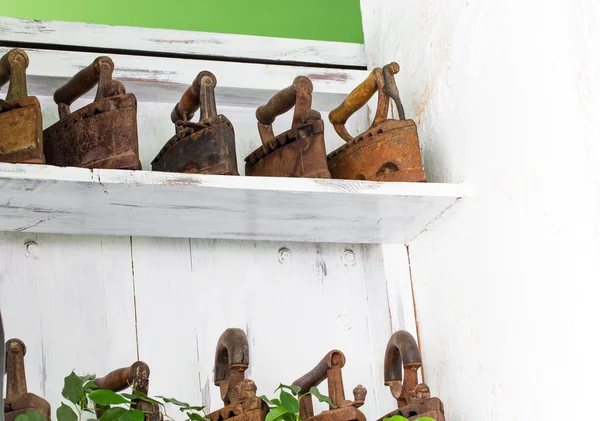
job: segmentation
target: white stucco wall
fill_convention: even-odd
[[[426,381],[446,403],[448,420],[561,420],[597,417],[596,401],[599,395],[600,281],[600,2],[593,0],[550,1],[528,0],[486,1],[482,0],[361,0],[369,66],[398,61],[401,68],[397,80],[407,114],[417,122],[429,181],[466,183],[471,193],[410,244],[411,265]]]

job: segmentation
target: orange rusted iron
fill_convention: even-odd
[[[148,365],[141,361],[137,361],[129,367],[121,368],[113,371],[103,377],[94,379],[94,383],[102,390],[110,390],[114,392],[119,392],[131,387],[134,392],[138,391],[148,396],[150,370]],[[132,408],[140,410],[145,413],[145,421],[163,421],[163,415],[158,406],[146,401],[134,398]],[[103,411],[96,404],[96,412],[97,420],[101,418]],[[107,408],[103,407],[104,411]]]
[[[152,171],[159,171],[223,175],[238,175],[234,128],[230,121],[223,115],[217,114],[215,96],[216,78],[211,72],[203,71],[197,76],[192,84],[183,95],[180,102],[176,105],[171,114],[171,118],[176,127],[176,135],[169,140],[152,162]],[[201,111],[200,120],[196,123],[190,121],[199,107]]]
[[[211,421],[264,421],[266,415],[269,410],[268,406],[261,398],[256,396],[257,387],[253,381],[245,378],[245,372],[249,365],[249,350],[247,337],[243,330],[236,328],[229,328],[221,336],[216,347],[214,373],[215,385],[219,387],[221,396],[225,406],[207,415]]]
[[[259,107],[256,112],[259,132],[263,145],[246,157],[245,175],[254,176],[298,177],[315,178],[331,178],[327,165],[324,138],[324,125],[319,112],[311,109],[313,85],[309,78],[302,76],[297,76],[292,85],[282,90],[273,96],[266,105]],[[295,106],[291,129],[277,136],[274,135],[272,124],[277,116],[288,111]]]
[[[137,119],[137,101],[133,94],[127,93],[123,84],[112,79],[114,64],[110,57],[97,57],[92,64],[79,72],[63,86],[55,92],[54,99],[58,106],[60,120],[44,131],[44,150],[48,164],[89,168],[133,169],[141,169],[138,146]],[[74,112],[70,112],[70,104],[92,89],[98,84],[95,101]]]
[[[354,401],[350,401],[345,399],[344,387],[342,375],[342,369],[345,364],[345,356],[340,350],[332,350],[309,372],[300,378],[294,381],[293,385],[301,387],[300,394],[307,393],[311,387],[317,387],[323,380],[327,379],[328,385],[328,395],[335,407],[331,407],[317,415],[314,415],[312,396],[308,395],[301,398],[300,403],[300,418],[304,421],[366,421],[365,416],[359,409],[364,403],[366,397],[367,391],[361,384],[353,389]]]
[[[18,49],[12,49],[0,59],[0,88],[10,80],[6,100],[0,100],[0,162],[44,164],[45,160],[43,149],[42,118],[40,103],[36,97],[27,95],[26,70],[29,64],[29,59],[25,51]]]
[[[29,412],[38,412],[46,420],[50,420],[51,416],[51,408],[49,403],[42,398],[34,394],[27,392],[27,385],[24,362],[24,358],[26,351],[26,346],[20,339],[9,339],[6,344],[6,372],[7,376],[6,399],[4,400],[3,407],[4,416],[6,421],[13,421],[20,415]],[[0,388],[0,394],[2,393]]]
[[[413,182],[426,182],[426,177],[422,162],[416,124],[413,120],[406,120],[393,75],[399,72],[399,65],[393,62],[381,68],[375,68],[365,81],[350,93],[341,105],[329,113],[329,118],[336,131],[347,143],[328,155],[328,164],[332,177],[336,179],[350,179],[380,181]],[[367,101],[378,91],[378,102],[376,114],[372,125],[367,131],[355,137],[351,136],[344,126],[350,116],[368,102]],[[400,119],[387,119],[390,99],[395,102]]]
[[[389,386],[393,396],[397,401],[398,408],[378,420],[379,421],[396,415],[400,415],[414,421],[421,417],[429,417],[439,421],[445,421],[444,409],[443,404],[439,398],[431,397],[429,387],[424,383],[419,384],[417,370],[422,367],[421,355],[417,344],[414,338],[409,332],[400,330],[393,334],[387,345],[384,363],[384,377],[385,385]]]

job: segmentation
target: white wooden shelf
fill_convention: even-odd
[[[0,41],[16,43],[31,43],[52,46],[61,46],[116,50],[145,53],[149,52],[225,59],[252,59],[257,61],[274,62],[290,62],[333,66],[366,67],[366,56],[363,44],[353,43],[307,40],[231,34],[107,25],[72,22],[36,20],[0,17]]]
[[[431,183],[384,183],[315,179],[214,176],[136,171],[102,170],[14,164],[0,164],[0,231],[175,237],[362,243],[408,243],[462,195],[462,186]]]

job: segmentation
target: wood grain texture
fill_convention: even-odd
[[[131,364],[137,358],[130,242],[128,237],[97,237],[0,232],[0,303],[7,337],[17,337],[23,340],[28,348],[25,358],[29,391],[44,397],[52,404],[53,412],[60,404],[63,379],[74,369],[80,372],[103,374],[115,368]]]
[[[217,104],[250,107],[257,107],[263,104],[279,90],[290,85],[296,76],[301,75],[309,77],[313,82],[313,108],[318,109],[331,110],[341,103],[345,96],[349,92],[366,77],[367,72],[362,70],[327,69],[296,66],[272,65],[192,59],[168,58],[115,54],[109,54],[115,64],[113,78],[123,82],[129,92],[134,93],[139,101],[177,103],[185,91],[201,70],[208,70],[217,76],[216,98]],[[55,90],[66,83],[71,77],[102,54],[73,51],[60,51],[33,49],[25,49],[31,61],[27,70],[29,94],[39,96],[52,96]],[[0,47],[0,57],[11,48]],[[85,99],[93,99],[95,92],[84,95]]]
[[[461,196],[461,186],[430,183],[380,183],[360,181],[216,176],[112,170],[93,170],[17,164],[0,164],[0,190],[3,194],[0,203],[0,229],[11,231],[180,237],[307,241],[312,242],[407,243],[423,229]]]
[[[118,26],[56,21],[43,21],[0,17],[0,41],[23,42],[76,47],[88,47],[158,53],[162,53],[224,58],[298,62],[338,66],[366,66],[366,55],[362,44],[339,42],[304,40],[244,35]]]
[[[380,246],[363,246],[352,244],[313,244],[309,243],[133,238],[139,336],[141,357],[152,366],[165,366],[165,360],[169,359],[169,370],[152,371],[157,384],[152,393],[170,393],[188,401],[201,401],[213,411],[223,406],[213,379],[214,348],[220,335],[228,327],[240,327],[248,334],[250,349],[250,368],[246,374],[258,384],[258,393],[270,396],[280,382],[289,383],[309,370],[331,349],[340,348],[348,358],[344,373],[347,397],[352,397],[352,388],[360,383],[368,387],[369,393],[364,411],[372,417],[378,413],[377,405],[382,394],[388,393],[383,386],[383,355],[391,330],[387,304],[386,281],[381,274]],[[168,332],[168,341],[156,332]],[[326,391],[325,383],[320,389]]]

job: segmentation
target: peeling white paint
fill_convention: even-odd
[[[559,1],[512,0],[497,2],[479,0],[445,1],[362,0],[364,30],[369,67],[397,60],[401,69],[396,78],[407,115],[418,122],[426,170],[431,182],[465,182],[472,194],[464,198],[409,245],[426,380],[446,405],[448,421],[555,420],[594,416],[590,407],[597,397],[600,353],[597,328],[600,266],[600,3],[591,0]]]

